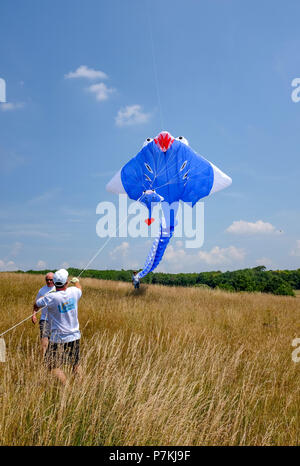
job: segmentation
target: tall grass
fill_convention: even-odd
[[[76,379],[68,369],[68,385],[63,388],[50,375],[40,362],[38,328],[29,321],[6,335],[7,362],[0,365],[0,445],[299,445],[300,364],[294,363],[291,358],[293,338],[300,337],[299,315],[300,311],[299,299],[260,294],[240,293],[235,294],[198,288],[169,288],[161,286],[142,286],[140,292],[134,292],[130,284],[89,279],[82,279],[83,295],[79,307],[79,313],[82,336],[81,344],[83,380]],[[31,313],[31,305],[38,288],[43,285],[43,276],[3,273],[0,276],[0,333]]]

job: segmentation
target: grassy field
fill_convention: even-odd
[[[300,445],[300,363],[294,363],[291,358],[293,338],[300,337],[300,299],[261,294],[233,293],[197,288],[171,288],[160,286],[143,286],[137,294],[130,284],[89,279],[82,279],[83,295],[79,307],[79,316],[82,333],[81,347],[84,378],[80,382],[68,371],[69,382],[64,389],[46,371],[39,358],[39,338],[38,327],[33,325],[30,320],[6,335],[7,362],[0,365],[0,445]],[[39,287],[44,284],[42,276],[0,273],[0,333],[30,314],[32,302]]]

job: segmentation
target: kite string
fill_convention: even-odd
[[[204,168],[190,176],[185,180],[179,181],[176,180],[181,170],[181,167],[174,175],[165,183],[154,188],[156,190],[160,188],[168,185],[177,183],[180,184],[183,182],[187,182],[188,180],[189,179],[202,174],[206,169]],[[166,172],[166,167],[162,167],[164,168],[158,172],[155,176],[150,186],[152,188],[154,182],[157,176],[161,174],[165,169]],[[190,175],[192,171],[199,169],[198,165],[188,169],[187,173]],[[170,166],[168,166],[168,170],[169,170],[175,166],[176,166],[178,162],[176,161]],[[168,162],[169,164],[173,158],[174,160],[174,155],[177,155],[175,151],[173,155]],[[204,159],[203,155],[202,158]]]
[[[153,69],[155,84],[159,109],[160,117],[161,130],[163,130],[164,125],[163,124],[163,120],[161,99],[159,87],[157,68],[157,65],[155,55],[155,51],[154,42],[151,25],[150,18],[150,14],[149,1],[146,2],[148,11],[147,18],[148,16],[149,33],[151,44],[152,57]]]
[[[155,190],[171,184],[180,184],[185,183],[190,179],[196,176],[198,176],[202,174],[206,169],[207,168],[204,168],[200,169],[201,170],[197,172],[192,174],[192,176],[189,174],[200,167],[193,167],[188,170],[189,177],[185,179],[183,179],[179,181],[175,178],[177,178],[179,174],[179,171],[167,182],[163,184],[156,187],[155,186]]]
[[[27,320],[31,318],[33,314],[31,314],[31,315],[27,317],[13,326],[2,333],[0,334],[0,338],[1,337],[18,326],[20,325]],[[39,312],[46,307],[48,306],[44,306],[44,307],[37,309],[39,310],[34,313],[37,313]]]
[[[79,279],[81,275],[98,256],[113,237],[114,236],[110,236],[105,242],[99,249],[96,253],[90,260],[87,264],[81,271],[78,276]],[[129,214],[127,214],[126,218],[120,223],[115,233],[119,233],[118,232],[121,227],[128,219]],[[134,202],[131,206],[137,204],[142,196]]]

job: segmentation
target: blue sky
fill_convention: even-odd
[[[300,104],[292,100],[292,80],[300,75],[299,2],[295,1],[180,0],[89,0],[85,2],[76,0],[2,0],[0,10],[0,77],[6,81],[6,103],[0,103],[0,219],[0,270],[71,266],[84,267],[105,241],[96,235],[97,203],[104,201],[116,201],[116,197],[106,192],[105,185],[119,168],[138,152],[147,136],[153,137],[164,128],[175,136],[184,135],[192,147],[232,177],[233,186],[205,200],[205,242],[200,250],[186,250],[183,243],[176,239],[172,240],[159,271],[231,270],[263,264],[270,268],[298,268],[300,263],[299,180],[300,175],[299,142]],[[142,238],[115,238],[110,241],[91,266],[99,269],[141,267],[148,253],[149,241]]]

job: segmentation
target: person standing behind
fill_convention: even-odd
[[[41,351],[42,358],[44,358],[46,352],[48,347],[50,334],[50,325],[47,316],[47,310],[42,308],[41,315],[39,325],[40,329],[40,333]],[[53,272],[48,272],[45,277],[46,285],[39,289],[36,300],[56,290],[53,281]],[[36,325],[37,319],[35,314],[34,307],[33,308],[32,322]]]
[[[135,289],[139,289],[140,283],[140,282],[139,278],[138,273],[137,271],[133,271],[132,277],[132,281]]]
[[[68,273],[65,269],[61,269],[54,273],[53,281],[57,291],[36,300],[35,311],[42,307],[47,306],[48,317],[51,327],[50,341],[46,358],[49,370],[58,378],[64,386],[67,380],[66,376],[61,367],[65,363],[70,363],[75,374],[81,375],[81,369],[79,365],[80,353],[80,335],[78,316],[78,302],[82,295],[81,286],[77,278],[73,278],[70,282],[76,286],[68,288]]]

